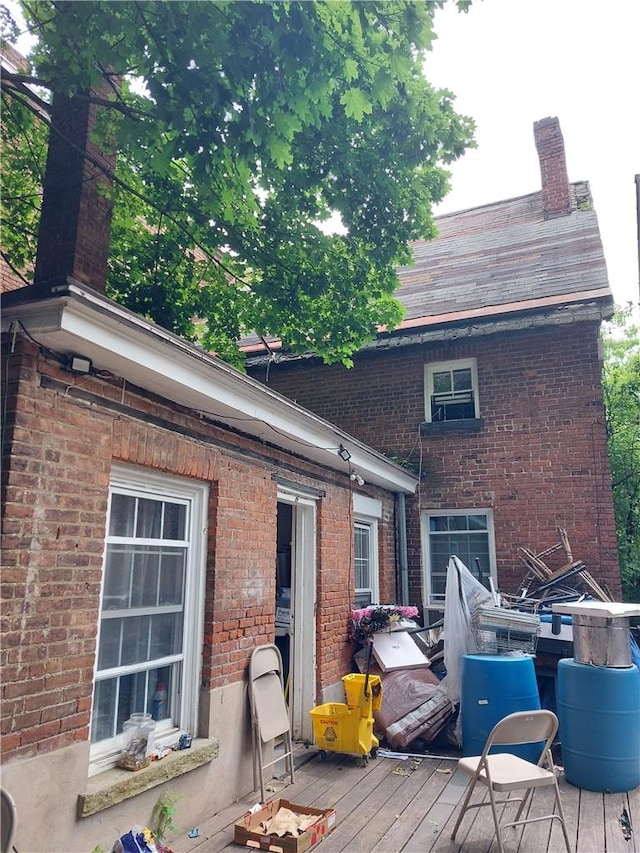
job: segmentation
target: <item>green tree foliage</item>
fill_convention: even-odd
[[[426,0],[267,2],[203,2],[62,2],[22,0],[24,12],[39,40],[33,58],[36,80],[53,92],[81,93],[114,76],[138,83],[114,89],[110,98],[119,155],[108,293],[189,339],[197,334],[204,345],[236,361],[235,340],[246,329],[277,336],[291,350],[313,349],[327,361],[350,363],[350,354],[374,335],[378,324],[396,325],[402,309],[393,296],[396,265],[409,262],[408,240],[433,235],[432,205],[448,191],[447,165],[472,144],[473,122],[455,112],[451,93],[433,88],[422,74],[426,53],[432,44],[434,11],[443,3]],[[327,233],[326,223],[337,216],[342,226]],[[192,317],[202,318],[197,331]]]
[[[603,385],[613,489],[618,544],[624,597],[628,601],[640,601],[640,333],[633,319],[633,311],[630,305],[627,309],[618,309],[613,319],[605,329]]]

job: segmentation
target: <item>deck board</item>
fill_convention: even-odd
[[[296,762],[305,761],[296,768],[294,785],[276,779],[268,786],[269,794],[314,807],[336,809],[337,825],[319,846],[320,853],[496,853],[497,849],[491,812],[488,806],[466,815],[455,842],[450,837],[469,778],[458,770],[454,761],[428,756],[419,761],[379,758],[361,767],[352,756],[329,755],[323,762],[316,751],[299,749]],[[568,783],[561,774],[560,788],[572,853],[640,853],[640,787],[627,794],[605,794],[581,790]],[[259,795],[255,790],[230,807],[202,822],[198,839],[189,839],[185,834],[171,843],[174,853],[241,853],[244,848],[233,843],[233,823],[257,801]],[[505,835],[505,853],[563,853],[565,847],[559,823],[555,821],[508,831]],[[552,811],[553,795],[552,789],[539,789],[534,792],[528,811],[531,815]],[[628,812],[632,830],[630,839],[625,841],[620,820],[624,808]],[[486,789],[479,785],[472,801],[486,796]]]
[[[603,795],[595,792],[581,790],[578,821],[580,827],[581,853],[602,853],[606,850],[604,828],[604,810]]]

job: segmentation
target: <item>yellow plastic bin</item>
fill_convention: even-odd
[[[344,703],[326,703],[316,707],[309,712],[312,719],[314,734],[314,740],[320,751],[321,758],[325,758],[328,751],[345,753],[360,756],[365,765],[370,755],[375,756],[379,743],[373,732],[374,721],[372,717],[363,717],[358,707],[350,708]]]
[[[352,673],[342,677],[347,706],[352,709],[359,708],[362,717],[371,717],[373,712],[380,709],[382,701],[382,684],[380,675],[372,675],[356,674]]]

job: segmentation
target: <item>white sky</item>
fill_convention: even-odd
[[[640,173],[640,0],[475,0],[467,14],[459,14],[452,3],[436,14],[435,27],[438,37],[426,64],[426,75],[431,83],[456,93],[456,110],[475,119],[477,147],[452,166],[452,191],[438,207],[436,214],[459,210],[530,193],[540,188],[539,164],[533,136],[533,122],[548,116],[558,116],[563,133],[570,181],[589,180],[602,236],[611,287],[617,304],[639,301],[635,175]]]

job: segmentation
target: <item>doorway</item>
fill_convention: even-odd
[[[276,616],[275,641],[282,654],[287,697],[290,709],[292,736],[297,741],[312,740],[312,725],[309,711],[315,706],[315,632],[316,574],[315,534],[316,528],[316,508],[314,500],[287,492],[279,492],[277,510]]]

